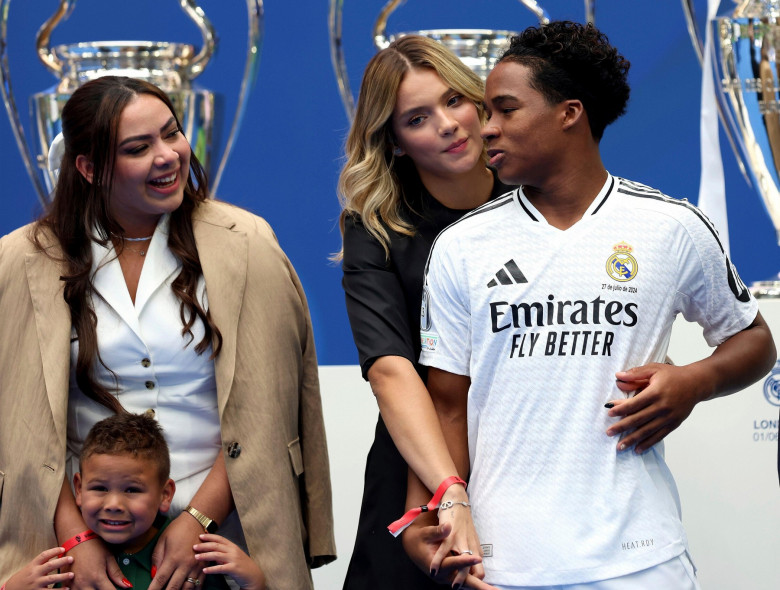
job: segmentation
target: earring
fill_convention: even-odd
[[[400,147],[396,146],[393,150],[393,154],[396,156],[400,156],[403,155],[403,151]]]

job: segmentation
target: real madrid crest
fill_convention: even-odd
[[[772,405],[780,407],[780,360],[778,360],[775,365],[770,374],[766,379],[763,386],[764,395],[767,401]]]
[[[609,276],[615,280],[621,282],[631,281],[637,275],[638,269],[638,263],[631,253],[633,250],[632,246],[624,242],[621,242],[612,247],[614,252],[608,259],[606,265],[606,270]]]

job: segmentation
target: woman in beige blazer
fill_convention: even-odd
[[[74,305],[79,296],[73,261],[96,240],[113,253],[106,265],[118,262],[133,304],[148,252],[167,240],[157,223],[164,219],[170,224],[167,246],[182,263],[185,286],[177,296],[182,318],[196,318],[192,325],[183,322],[183,347],[199,349],[207,364],[211,350],[221,448],[197,493],[186,501],[207,519],[195,520],[193,512],[176,515],[152,588],[182,585],[185,590],[194,590],[202,575],[188,552],[211,519],[220,524],[233,509],[238,515],[249,553],[265,573],[269,588],[298,590],[312,587],[309,569],[335,559],[328,464],[312,333],[306,300],[297,277],[266,222],[242,209],[206,199],[205,176],[182,136],[169,99],[154,86],[125,78],[106,77],[86,84],[68,101],[76,106],[63,112],[65,151],[52,208],[42,220],[0,239],[0,313],[3,329],[0,352],[0,583],[45,548],[59,545],[86,527],[78,520],[66,474],[69,391],[95,388],[92,398],[115,412],[124,392],[100,384],[99,370],[85,371],[72,356],[74,339],[88,347],[90,309],[101,305],[91,292]],[[72,548],[76,577],[71,587],[108,589],[123,585],[98,539]],[[106,358],[99,341],[91,361],[95,367]],[[88,259],[87,278],[103,271]],[[73,129],[74,123],[89,118],[89,129]],[[208,298],[187,296],[204,288]]]

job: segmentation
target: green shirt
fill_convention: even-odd
[[[123,552],[117,545],[106,544],[116,559],[122,572],[127,580],[132,584],[134,590],[147,590],[152,580],[151,574],[152,554],[158,539],[167,526],[172,522],[171,518],[159,514],[152,525],[158,529],[154,537],[140,550],[131,554]],[[207,575],[200,590],[230,590],[223,575]]]

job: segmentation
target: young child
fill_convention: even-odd
[[[169,477],[170,462],[168,448],[159,424],[150,416],[125,413],[111,416],[95,424],[85,440],[80,459],[80,471],[73,476],[76,501],[90,530],[59,547],[45,550],[7,581],[3,590],[34,590],[46,588],[53,583],[69,584],[73,577],[72,572],[56,573],[60,569],[71,564],[74,558],[64,554],[76,544],[100,538],[115,556],[125,578],[126,586],[135,590],[145,590],[152,581],[152,555],[157,539],[171,521],[164,513],[168,510],[175,491],[175,484]],[[247,554],[224,537],[212,533],[199,536],[203,542],[193,547],[197,561],[215,562],[202,570],[206,576],[202,589],[227,589],[227,584],[221,574],[228,575],[244,590],[265,590],[264,574]]]

